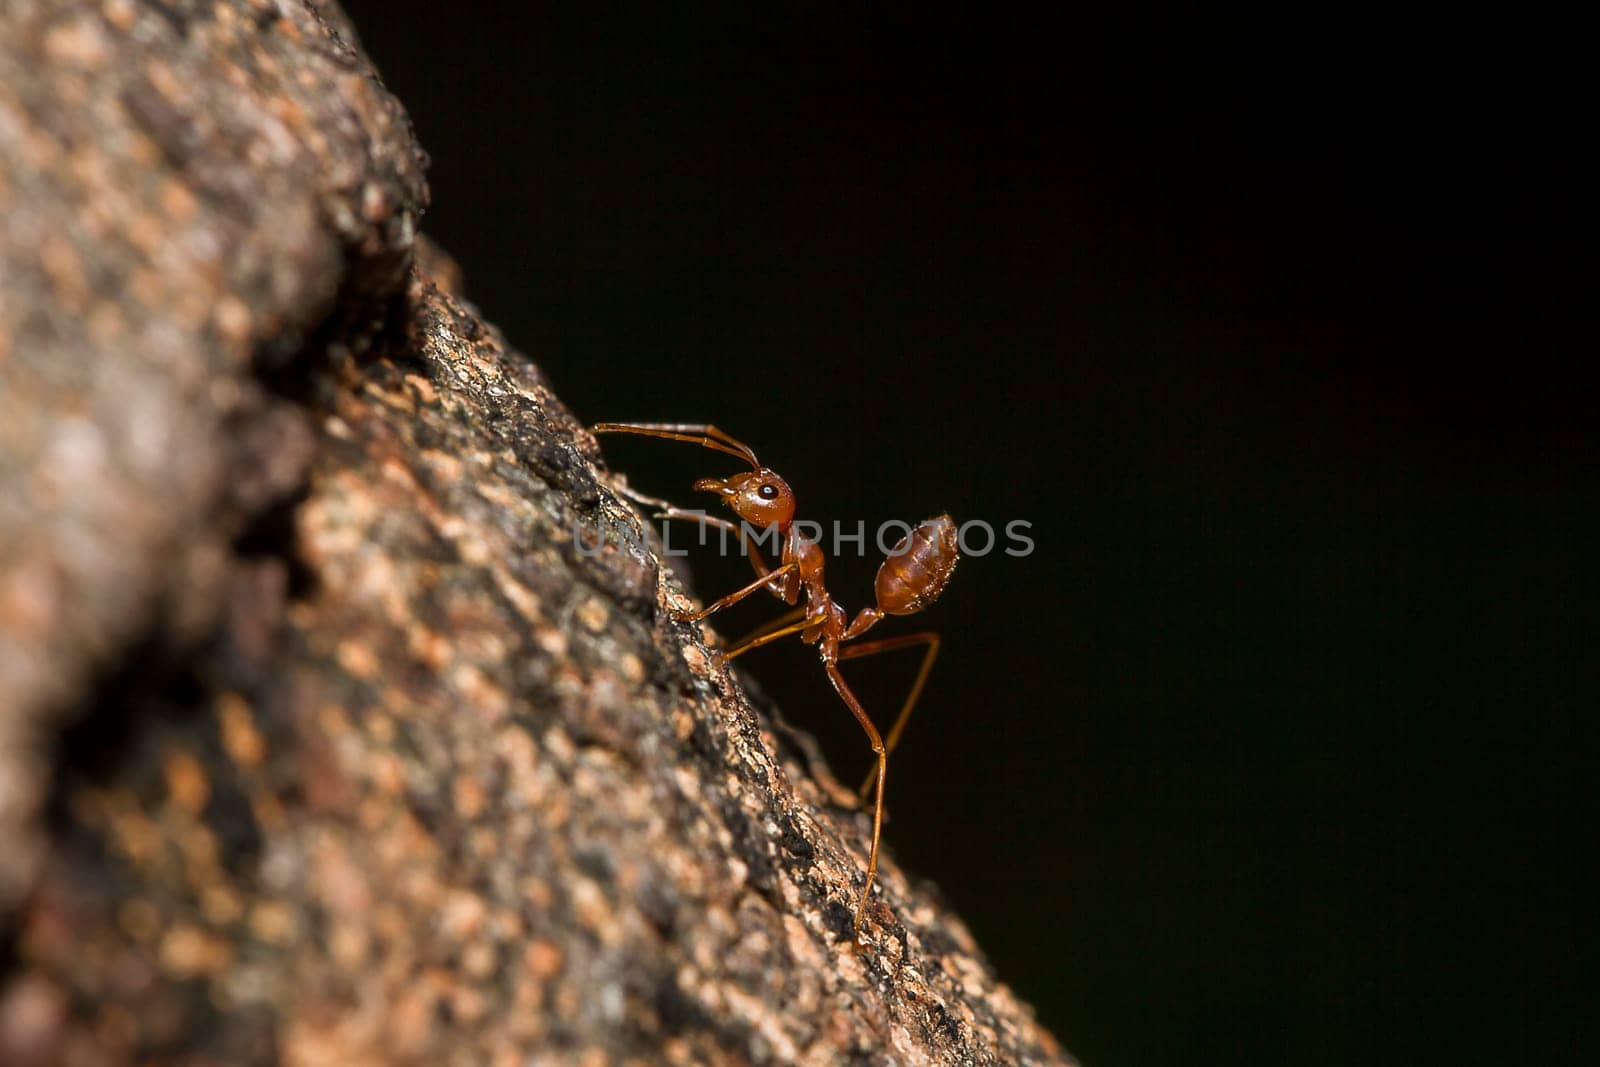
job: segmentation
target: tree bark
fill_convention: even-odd
[[[807,741],[750,698],[703,628],[671,620],[690,601],[580,427],[535,367],[463,301],[451,262],[414,235],[427,198],[421,150],[338,10],[329,2],[11,2],[0,39],[0,848],[0,1063],[1063,1063],[1065,1054],[991,971],[963,924],[888,857],[857,948],[850,931],[871,822],[837,790]]]

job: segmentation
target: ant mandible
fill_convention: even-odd
[[[877,766],[860,791],[875,790],[872,836],[866,878],[854,916],[854,933],[859,942],[861,916],[876,877],[883,812],[887,756],[893,750],[922,691],[939,649],[939,634],[929,631],[839,647],[860,637],[888,615],[911,615],[924,609],[940,596],[959,559],[957,528],[948,513],[924,521],[904,537],[881,565],[875,580],[876,606],[862,609],[851,621],[824,584],[824,556],[819,546],[795,530],[796,496],[776,472],[762,465],[751,448],[711,424],[599,423],[592,427],[594,433],[624,433],[696,444],[746,460],[752,469],[725,479],[704,478],[695,482],[694,489],[716,493],[744,524],[677,508],[667,502],[630,492],[636,499],[660,509],[659,518],[693,520],[736,533],[756,573],[756,580],[697,611],[677,616],[680,621],[699,621],[763,589],[793,606],[803,591],[804,603],[753,632],[726,651],[726,660],[797,632],[804,643],[816,645],[830,684],[867,734]],[[920,645],[926,647],[918,674],[886,740],[880,733],[839,671],[838,662]],[[776,528],[782,545],[779,566],[770,569],[759,552],[750,550],[745,524],[765,529]]]

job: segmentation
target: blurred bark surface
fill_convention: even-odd
[[[0,1063],[1059,1063],[1066,1057],[992,972],[960,921],[888,859],[857,950],[849,921],[863,873],[868,817],[838,795],[806,743],[753,704],[701,628],[673,623],[668,609],[689,603],[578,424],[535,367],[462,301],[451,263],[415,237],[427,194],[413,133],[332,3],[282,0],[10,2],[0,8],[0,872]]]

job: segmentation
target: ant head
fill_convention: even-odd
[[[792,521],[795,510],[795,498],[788,484],[771,469],[759,468],[753,471],[738,474],[726,479],[701,479],[695,483],[694,489],[717,493],[730,508],[744,521],[755,527],[785,526]]]

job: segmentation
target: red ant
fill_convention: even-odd
[[[921,611],[939,597],[958,562],[958,533],[948,514],[926,520],[908,533],[882,563],[875,579],[876,606],[862,609],[852,621],[825,588],[823,550],[795,529],[796,498],[787,483],[772,470],[763,466],[749,447],[714,426],[701,424],[597,423],[594,433],[625,433],[692,443],[746,460],[753,470],[724,479],[703,478],[693,488],[714,493],[746,524],[764,529],[776,527],[782,545],[779,566],[770,569],[759,552],[750,550],[745,526],[629,492],[637,499],[661,509],[659,518],[692,519],[736,533],[757,574],[756,580],[695,612],[676,616],[679,621],[699,621],[763,589],[794,606],[803,590],[806,602],[751,633],[727,650],[727,659],[798,632],[805,643],[816,645],[829,681],[869,738],[878,765],[860,789],[864,800],[869,788],[875,788],[872,837],[866,879],[853,920],[858,941],[862,911],[875,881],[884,808],[884,788],[888,753],[894,748],[923,689],[939,649],[940,637],[932,630],[841,647],[861,636],[888,615],[909,615]],[[886,742],[840,673],[837,662],[919,645],[927,646],[919,671]]]

